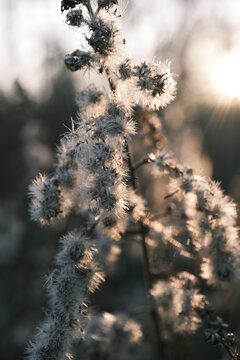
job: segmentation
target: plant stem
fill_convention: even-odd
[[[91,4],[90,0],[89,1],[87,5],[87,9],[89,13],[90,18],[93,19],[94,18],[94,14]]]
[[[145,284],[147,291],[148,300],[150,305],[151,310],[150,313],[154,327],[157,339],[157,346],[159,359],[163,360],[167,360],[166,348],[164,343],[162,339],[162,333],[159,315],[158,314],[157,308],[154,297],[151,295],[151,291],[153,284],[151,275],[148,248],[146,242],[146,228],[141,220],[138,222],[139,226],[141,235],[141,242],[143,258],[143,268]],[[125,149],[126,149],[128,165],[131,177],[131,181],[133,189],[137,191],[137,186],[135,174],[135,170],[132,165],[129,148],[127,140],[125,138]]]
[[[135,171],[139,168],[145,164],[147,164],[151,162],[152,161],[148,158],[145,158],[141,160],[136,164],[135,165],[133,168],[134,172]]]

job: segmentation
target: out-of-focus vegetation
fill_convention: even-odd
[[[1,291],[0,310],[1,318],[0,322],[1,330],[1,359],[14,359],[22,357],[27,338],[33,333],[36,322],[41,315],[40,309],[44,301],[44,293],[42,289],[44,282],[44,275],[48,270],[56,250],[56,241],[59,230],[46,230],[30,222],[28,211],[28,200],[27,196],[29,184],[39,170],[45,171],[50,170],[53,163],[53,151],[60,137],[66,130],[64,124],[70,124],[69,120],[75,113],[74,86],[63,69],[50,81],[53,91],[46,97],[41,97],[37,102],[32,100],[31,95],[24,90],[24,86],[16,81],[13,93],[9,97],[1,93],[0,98],[1,107],[0,114],[1,179],[0,195],[1,199],[0,212],[0,243]]]

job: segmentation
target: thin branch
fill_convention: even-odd
[[[127,236],[125,237],[136,235],[140,235],[141,233],[142,232],[138,229],[128,229],[121,235],[123,236]]]
[[[135,171],[131,161],[129,147],[126,137],[125,139],[125,151],[127,155],[127,161],[130,174],[130,178],[132,186],[134,190],[137,190],[137,186],[135,174]]]
[[[167,199],[175,195],[179,190],[178,188],[177,190],[176,190],[173,192],[164,196],[164,199]]]
[[[94,14],[90,0],[89,0],[86,6],[89,13],[90,18],[93,19],[95,16],[95,14]]]
[[[165,279],[167,278],[168,280],[169,276],[173,276],[175,273],[174,274],[174,269],[171,267],[163,267],[160,271],[154,272],[151,273],[151,277],[153,281],[161,279]]]
[[[136,164],[135,165],[134,167],[133,165],[133,170],[135,171],[142,166],[146,164],[150,164],[148,163],[152,162],[151,159],[147,158],[145,158],[141,160]]]
[[[134,316],[146,313],[149,313],[153,310],[148,306],[141,306],[137,307],[134,309],[130,311],[130,315]]]
[[[193,259],[197,258],[195,257],[197,256],[191,253],[187,250],[186,249],[184,245],[175,239],[171,237],[170,237],[166,240],[179,250],[180,255],[181,255],[188,258]]]

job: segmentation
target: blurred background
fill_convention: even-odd
[[[63,61],[65,54],[71,52],[80,47],[81,30],[70,29],[65,23],[65,15],[60,12],[60,0],[0,0],[1,59],[0,64],[0,151],[1,156],[0,197],[0,264],[2,276],[0,282],[0,326],[1,330],[0,345],[0,360],[12,360],[22,358],[27,339],[32,336],[39,320],[44,316],[41,308],[45,305],[44,276],[51,268],[57,248],[58,237],[72,227],[68,221],[52,227],[43,228],[29,221],[27,187],[38,173],[51,171],[54,164],[54,153],[60,137],[70,125],[70,119],[76,117],[75,93],[91,81],[96,81],[89,74],[71,73],[65,69]],[[171,146],[178,159],[186,165],[194,168],[196,173],[213,177],[240,206],[240,0],[130,0],[121,5],[120,25],[126,39],[129,55],[139,61],[150,59],[170,59],[178,86],[177,99],[161,114],[164,132],[170,140]],[[240,323],[240,313],[237,308],[239,293],[236,288],[230,290],[218,300],[222,314],[233,330],[239,335]],[[198,340],[193,339],[189,354],[195,354],[194,359],[221,359],[221,352],[205,344],[202,336]],[[111,280],[117,286],[118,276]]]

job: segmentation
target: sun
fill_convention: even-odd
[[[224,96],[226,100],[230,101],[231,100],[236,99],[240,100],[240,51],[233,51],[226,54],[219,59],[213,72],[213,78],[214,86],[218,94]]]

